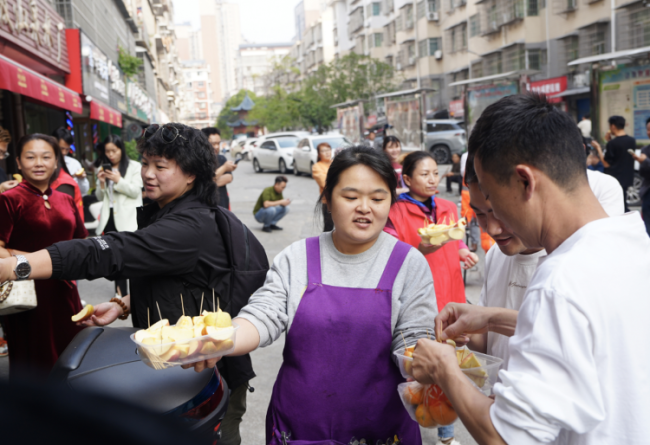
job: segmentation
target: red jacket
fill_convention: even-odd
[[[56,190],[59,186],[64,185],[69,185],[73,187],[74,191],[74,201],[78,208],[82,221],[84,221],[84,209],[82,197],[79,187],[76,181],[71,176],[61,169],[60,168],[58,178],[50,184],[51,189]]]
[[[459,257],[459,241],[453,241],[445,244],[442,248],[431,254],[425,256],[431,270],[434,282],[434,286],[439,312],[449,302],[466,303],[465,292]],[[393,224],[400,240],[417,248],[422,240],[416,231],[423,226],[423,222],[426,217],[423,211],[416,204],[402,200],[393,205],[389,214],[389,218]],[[450,223],[457,220],[457,206],[451,202],[440,198],[435,198],[437,221]]]

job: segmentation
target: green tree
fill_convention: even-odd
[[[287,93],[279,84],[272,88],[271,94],[264,96],[258,98],[255,107],[249,115],[250,119],[258,121],[259,125],[265,127],[271,132],[294,129],[300,121],[299,103],[296,99],[297,93]]]
[[[121,69],[124,73],[126,77],[132,79],[139,73],[139,69],[143,62],[140,58],[131,55],[122,47],[118,45],[118,63]]]
[[[303,85],[298,97],[300,117],[307,128],[315,127],[319,133],[330,129],[332,123],[336,117],[336,110],[331,107],[336,104],[337,100],[331,87],[332,69],[330,66],[322,65],[303,82]]]
[[[136,140],[133,140],[129,141],[125,141],[124,143],[126,152],[128,157],[133,160],[138,161],[139,159],[139,153],[137,150],[137,144]]]

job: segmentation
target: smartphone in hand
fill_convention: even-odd
[[[242,160],[241,156],[240,158],[237,158],[234,162],[235,166],[236,165]]]

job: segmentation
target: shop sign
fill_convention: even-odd
[[[47,62],[68,73],[69,68],[64,21],[50,5],[48,1],[42,0],[0,0],[0,38],[7,40],[20,47],[20,49]]]
[[[154,118],[155,103],[151,100],[145,91],[136,83],[131,81],[127,81],[127,97],[128,101],[127,104],[128,114],[144,122],[153,122]]]
[[[533,92],[543,94],[547,96],[552,96],[560,93],[566,91],[567,87],[567,78],[568,77],[564,76],[529,83],[529,90]],[[562,102],[563,98],[549,98],[548,101],[552,103]]]
[[[467,92],[467,107],[468,115],[467,120],[470,131],[484,110],[491,104],[506,96],[517,94],[519,91],[518,82],[512,82],[503,84],[479,86],[469,88]]]
[[[81,49],[84,93],[93,97],[99,98],[122,112],[126,113],[126,87],[123,74],[117,65],[102,51],[83,33],[81,33]]]
[[[461,98],[461,100],[455,100],[450,102],[449,105],[449,110],[450,116],[454,117],[455,118],[464,117],[464,102]]]

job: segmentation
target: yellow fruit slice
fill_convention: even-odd
[[[448,231],[448,236],[452,239],[456,240],[460,240],[464,238],[465,236],[465,230],[460,228],[453,228]]]
[[[94,311],[94,307],[91,305],[86,305],[79,313],[71,317],[73,322],[79,322],[85,320],[89,318],[93,315]]]
[[[22,182],[23,178],[21,174],[13,174],[14,181],[15,180],[16,180],[20,182]]]

